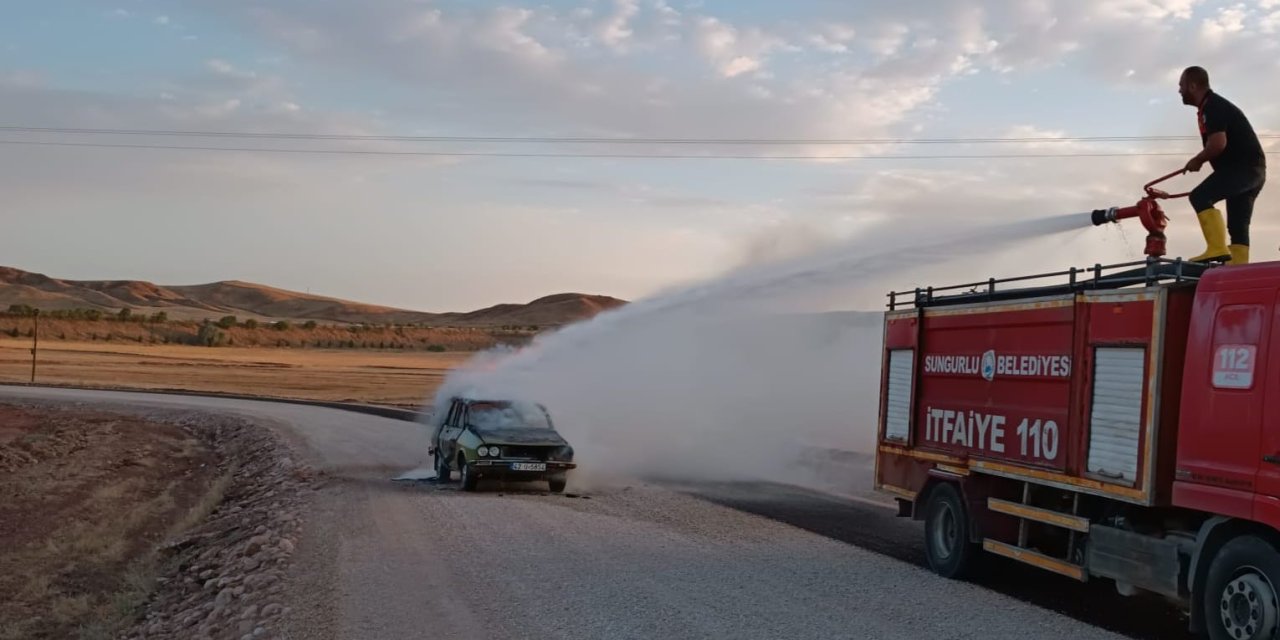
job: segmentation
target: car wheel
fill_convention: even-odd
[[[452,472],[448,465],[447,459],[438,452],[435,455],[435,466],[437,482],[442,483],[447,483],[452,481]]]
[[[926,512],[925,531],[925,545],[928,564],[935,573],[948,578],[964,577],[973,567],[976,554],[975,546],[970,542],[968,514],[959,490],[953,484],[945,483],[939,485],[931,492]]]
[[[565,489],[567,484],[567,480],[565,476],[553,476],[548,479],[549,488],[552,493],[562,493]]]
[[[466,461],[465,458],[460,458],[461,487],[465,491],[475,491],[478,484],[478,478],[474,472],[473,466]]]
[[[1280,559],[1275,548],[1263,539],[1255,536],[1242,536],[1227,543],[1216,555],[1210,566],[1203,593],[1204,619],[1211,640],[1257,640],[1274,638],[1280,626]]]

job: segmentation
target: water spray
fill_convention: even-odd
[[[1186,172],[1184,168],[1156,179],[1144,185],[1145,196],[1134,205],[1126,207],[1116,207],[1094,210],[1091,214],[1092,225],[1099,226],[1105,223],[1118,223],[1120,220],[1137,217],[1148,232],[1144,253],[1151,258],[1160,258],[1166,254],[1166,237],[1164,231],[1168,223],[1168,219],[1161,208],[1159,200],[1186,197],[1190,192],[1170,194],[1153,186],[1157,184]]]

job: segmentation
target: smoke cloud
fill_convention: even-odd
[[[889,289],[913,288],[917,279],[929,278],[928,284],[959,283],[953,263],[960,259],[973,269],[994,268],[1005,258],[999,247],[1045,255],[1066,245],[1061,233],[1089,226],[1087,213],[973,227],[960,221],[948,229],[898,222],[867,231],[856,239],[797,258],[741,268],[712,281],[664,292],[541,337],[527,348],[483,353],[448,378],[435,399],[436,404],[453,395],[526,399],[546,404],[564,437],[574,446],[579,468],[570,485],[601,477],[658,477],[683,480],[770,480],[804,484],[814,481],[811,462],[815,451],[872,452],[877,422],[884,298]],[[1019,275],[1006,266],[994,273]]]

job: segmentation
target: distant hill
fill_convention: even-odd
[[[368,304],[290,291],[247,282],[228,281],[186,286],[164,286],[142,281],[82,281],[58,279],[9,267],[0,267],[0,311],[16,303],[46,310],[67,309],[96,309],[110,313],[126,307],[138,313],[164,312],[172,319],[216,318],[227,315],[264,320],[314,320],[318,322],[420,324],[443,326],[558,326],[590,318],[603,311],[624,305],[626,301],[607,296],[570,293],[551,295],[523,304],[502,304],[470,312],[430,313]]]

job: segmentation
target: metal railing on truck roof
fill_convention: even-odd
[[[1130,262],[1081,268],[1073,267],[1064,271],[997,279],[939,287],[918,288],[911,290],[890,292],[888,306],[890,310],[1021,299],[1025,298],[1068,294],[1081,291],[1116,289],[1134,285],[1151,286],[1162,283],[1194,283],[1213,265],[1177,259],[1149,258],[1142,261]],[[996,285],[1064,278],[1068,281],[1029,287],[998,289]],[[959,293],[947,293],[966,290]]]

